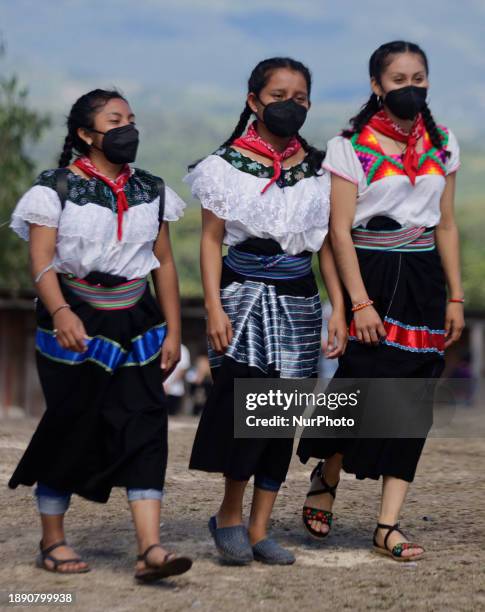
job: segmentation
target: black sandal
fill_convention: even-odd
[[[155,564],[148,561],[148,555],[156,547],[163,548],[159,543],[150,546],[145,550],[143,554],[137,556],[137,561],[142,561],[146,564],[146,569],[135,572],[135,578],[139,581],[145,583],[151,583],[171,576],[183,574],[189,570],[192,565],[192,561],[189,557],[177,556],[173,553],[169,552],[166,554],[162,563]]]
[[[424,548],[416,543],[407,542],[397,543],[391,550],[387,546],[387,542],[390,535],[393,531],[396,531],[405,537],[406,537],[402,530],[399,529],[399,523],[392,525],[378,523],[373,535],[373,548],[375,552],[391,557],[396,561],[401,562],[414,561],[424,557]],[[384,545],[383,547],[377,544],[377,535],[378,529],[387,529],[388,531],[384,539]],[[422,548],[423,552],[415,555],[407,556],[403,556],[402,554],[404,550]]]
[[[39,545],[40,555],[36,562],[37,567],[46,571],[64,574],[78,574],[90,572],[92,570],[89,566],[84,568],[73,570],[58,570],[59,567],[68,563],[84,563],[84,560],[80,557],[65,559],[57,559],[50,554],[52,551],[62,546],[67,546],[66,541],[63,540],[44,549],[42,547],[42,540]],[[46,560],[50,561],[54,564],[52,568],[46,564]]]
[[[327,537],[330,532],[333,520],[333,512],[305,505],[303,506],[302,515],[303,525],[311,536],[317,539],[321,539]],[[325,479],[323,475],[323,468],[324,462],[320,461],[310,475],[310,482],[312,482],[314,477],[318,476],[323,487],[315,490],[310,490],[307,494],[307,498],[325,493],[329,493],[335,500],[338,483],[334,486],[330,486]],[[328,525],[329,529],[327,532],[316,531],[311,525],[312,521],[318,521],[319,523]]]

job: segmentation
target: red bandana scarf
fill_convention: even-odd
[[[74,164],[89,176],[98,178],[109,186],[117,198],[117,215],[118,223],[117,234],[118,240],[122,240],[122,229],[123,213],[129,209],[127,198],[124,189],[131,175],[131,170],[128,164],[125,164],[122,170],[114,182],[113,180],[100,173],[88,157],[82,157],[75,160]]]
[[[396,124],[391,120],[384,110],[381,110],[372,117],[367,125],[380,133],[397,141],[406,143],[407,144],[403,160],[404,169],[410,180],[414,186],[418,170],[419,155],[416,149],[417,142],[422,138],[425,132],[424,122],[420,113],[416,118],[410,132],[406,133]]]
[[[268,143],[261,138],[257,132],[256,127],[256,120],[249,127],[245,136],[238,138],[232,142],[232,146],[238,147],[261,155],[269,158],[273,160],[273,165],[274,173],[271,179],[261,192],[262,194],[274,183],[279,179],[282,169],[282,161],[292,156],[301,149],[301,144],[295,136],[292,137],[287,146],[283,152],[278,152]]]

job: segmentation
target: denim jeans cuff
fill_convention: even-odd
[[[163,495],[163,491],[158,489],[127,488],[127,493],[128,501],[135,501],[151,499],[158,500],[162,501]]]
[[[68,495],[64,497],[53,497],[42,495],[36,495],[38,511],[42,514],[49,515],[60,515],[65,513],[69,507],[70,501],[70,496]]]
[[[280,489],[282,482],[273,479],[268,477],[259,475],[255,475],[254,482],[254,486],[261,489],[269,491],[276,492]]]

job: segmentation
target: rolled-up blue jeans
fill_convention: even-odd
[[[41,514],[52,515],[57,515],[64,514],[69,507],[72,494],[69,492],[56,490],[39,482],[36,488],[35,493],[38,509]],[[162,490],[155,489],[127,488],[127,497],[129,502],[149,499],[162,500],[163,494]]]
[[[273,479],[264,475],[260,474],[256,474],[254,478],[254,486],[263,490],[274,492],[278,492],[282,484],[282,482]]]

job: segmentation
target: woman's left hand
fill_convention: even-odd
[[[464,317],[464,308],[462,303],[456,302],[450,302],[447,304],[445,326],[445,349],[454,343],[456,343],[459,339],[465,326]]]
[[[333,359],[342,356],[345,350],[348,340],[348,331],[344,313],[336,312],[334,311],[330,317],[328,323],[328,332],[327,345],[324,353],[325,358]]]
[[[174,369],[180,360],[181,352],[181,341],[179,336],[172,335],[168,333],[163,343],[161,351],[161,364],[160,366],[163,373],[163,379],[167,378]]]

